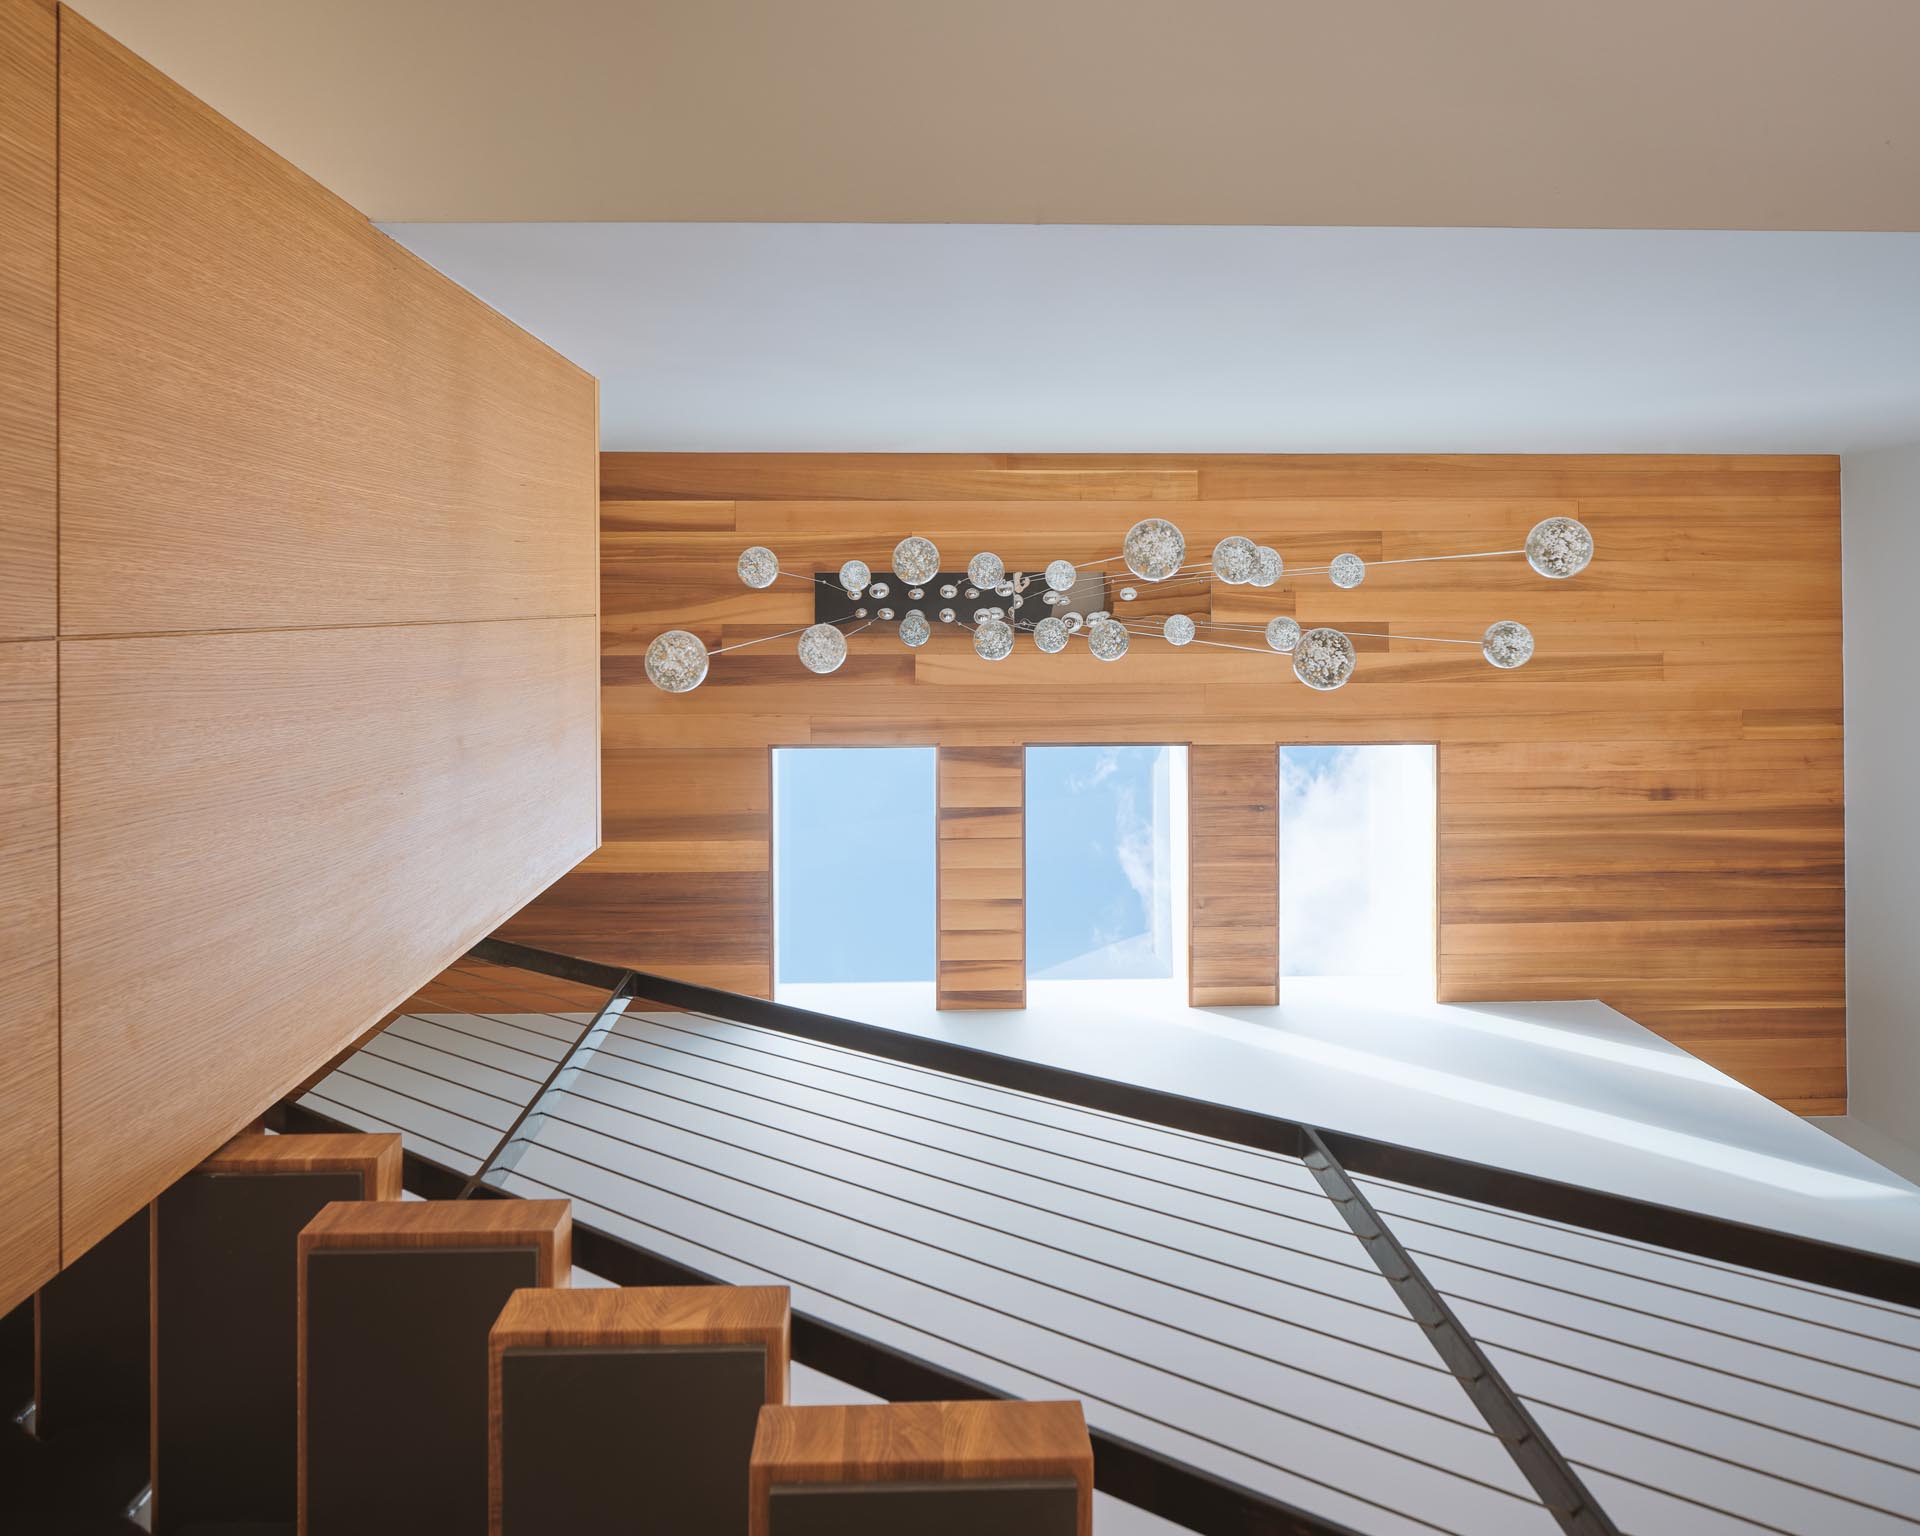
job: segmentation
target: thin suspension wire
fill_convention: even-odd
[[[709,655],[717,655],[795,635],[815,626],[807,625],[786,631],[745,641],[736,642],[731,645],[716,648],[709,651]],[[840,619],[823,622],[833,625],[856,622],[858,616],[848,616]],[[858,634],[858,630],[849,633]]]

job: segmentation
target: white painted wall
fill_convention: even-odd
[[[1920,763],[1920,684],[1915,677],[1912,648],[1915,574],[1920,570],[1920,442],[1848,457],[1843,462],[1848,1032],[1851,1118],[1870,1134],[1856,1143],[1871,1151],[1876,1137],[1890,1139],[1920,1165],[1920,918],[1920,801],[1916,795],[1916,763]]]

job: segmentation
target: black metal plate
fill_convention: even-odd
[[[1076,1536],[1078,1529],[1078,1487],[1071,1479],[925,1483],[879,1483],[774,1487],[769,1502],[771,1536],[936,1536],[978,1536],[986,1531],[998,1536]]]

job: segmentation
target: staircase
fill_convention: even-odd
[[[788,1407],[790,1313],[784,1286],[573,1289],[570,1200],[403,1200],[398,1134],[252,1134],[233,1140],[0,1325],[0,1389],[10,1422],[0,1434],[0,1530],[40,1533],[152,1532],[159,1536],[508,1536],[650,1530],[686,1536],[903,1530],[970,1531],[986,1516],[1016,1536],[1084,1536],[1091,1529],[1092,1451],[1077,1403],[900,1404],[857,1410]]]

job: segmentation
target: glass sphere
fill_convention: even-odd
[[[917,602],[924,598],[924,590],[919,587],[912,587],[908,594],[909,599]]]
[[[1328,628],[1315,628],[1302,634],[1294,652],[1293,670],[1301,682],[1318,691],[1330,691],[1345,685],[1357,665],[1355,648],[1350,638],[1340,631]]]
[[[1195,638],[1196,626],[1192,618],[1185,615],[1173,615],[1166,620],[1163,629],[1164,638],[1173,646],[1183,646],[1188,644]]]
[[[778,559],[768,547],[756,545],[744,550],[739,557],[737,564],[737,572],[743,583],[750,588],[763,589],[771,585],[779,573]]]
[[[910,647],[918,647],[926,643],[931,633],[931,627],[924,614],[918,608],[907,612],[901,620],[898,633],[903,643]]]
[[[890,607],[883,606],[877,612],[876,618],[881,621],[891,621],[895,616],[894,610]]]
[[[874,581],[869,588],[867,595],[874,599],[883,599],[889,595],[890,589],[889,585],[883,581]]]
[[[697,636],[684,630],[671,630],[658,635],[650,644],[645,659],[645,674],[657,688],[669,693],[685,693],[698,686],[708,674],[709,654],[704,642]]]
[[[1110,619],[1112,616],[1109,610],[1099,609],[1086,614],[1086,621],[1090,626]]]
[[[920,536],[911,536],[897,543],[892,558],[892,569],[895,576],[909,585],[924,585],[939,573],[939,553],[932,541]]]
[[[989,619],[977,625],[973,635],[973,648],[981,658],[990,661],[1006,659],[1014,650],[1014,633],[1011,627],[1000,619]]]
[[[1586,569],[1594,554],[1594,542],[1589,530],[1577,520],[1564,517],[1544,519],[1534,526],[1526,540],[1526,557],[1531,568],[1539,574],[1552,579],[1566,579]]]
[[[1499,669],[1513,669],[1524,665],[1534,653],[1534,640],[1529,628],[1515,621],[1499,621],[1489,626],[1483,638],[1483,655],[1488,662]]]
[[[869,613],[869,609],[863,605],[855,609],[854,614],[856,618],[864,619],[868,617]]]
[[[842,587],[851,595],[857,595],[867,588],[872,573],[866,563],[858,560],[847,560],[839,570],[839,580]]]
[[[1245,584],[1251,580],[1257,565],[1256,547],[1249,538],[1235,535],[1225,538],[1217,543],[1212,554],[1211,567],[1214,576],[1225,583],[1234,585]]]
[[[1277,551],[1267,546],[1257,546],[1255,552],[1255,568],[1250,583],[1257,588],[1270,588],[1279,580],[1284,568],[1283,561]]]
[[[1299,643],[1302,632],[1301,627],[1296,620],[1289,616],[1280,616],[1271,620],[1266,627],[1265,634],[1266,642],[1273,650],[1284,654],[1293,652]]]
[[[942,623],[950,624],[955,622],[957,617],[956,611],[950,607],[942,607],[937,616]]]
[[[958,593],[957,587],[951,583],[941,584],[938,590],[940,598],[947,599],[954,599]]]
[[[1116,621],[1107,620],[1089,628],[1089,648],[1097,659],[1104,661],[1116,661],[1127,653],[1130,643],[1130,636],[1124,625]]]
[[[1332,583],[1338,588],[1349,589],[1358,587],[1365,580],[1366,568],[1364,560],[1356,554],[1344,553],[1335,557],[1328,568]]]
[[[983,623],[1004,617],[999,609],[992,607],[982,607],[975,610],[973,614],[974,623]]]
[[[802,664],[810,671],[823,675],[833,672],[843,663],[847,655],[847,642],[842,632],[831,624],[821,623],[807,628],[798,639],[797,651]]]
[[[1137,590],[1131,587],[1127,587],[1120,590],[1119,595],[1120,599],[1124,601],[1133,601],[1137,599]]]
[[[996,596],[1006,599],[1012,598],[1016,591],[1015,585],[1010,581],[1003,581],[993,589]]]
[[[1070,611],[1063,617],[1070,633],[1077,634],[1085,627],[1086,621],[1083,615],[1076,611]]]
[[[1042,600],[1047,606],[1051,607],[1070,600],[1066,593],[1050,589],[1042,593]]]
[[[997,587],[1005,580],[1005,567],[1000,557],[990,552],[981,552],[972,557],[967,568],[968,580],[977,587],[988,589]]]
[[[1069,643],[1071,632],[1068,626],[1061,619],[1049,617],[1039,621],[1033,631],[1033,639],[1038,650],[1049,654],[1056,653],[1066,648]]]
[[[965,589],[963,596],[967,599],[972,600],[978,599],[981,595],[980,591],[974,587],[970,586]]]
[[[1176,525],[1164,518],[1147,518],[1135,523],[1124,537],[1122,551],[1124,562],[1135,577],[1148,581],[1162,581],[1175,574],[1185,558],[1185,537]]]
[[[1065,592],[1073,587],[1077,579],[1077,570],[1071,562],[1061,559],[1050,562],[1046,569],[1045,578],[1048,587],[1057,592]]]

